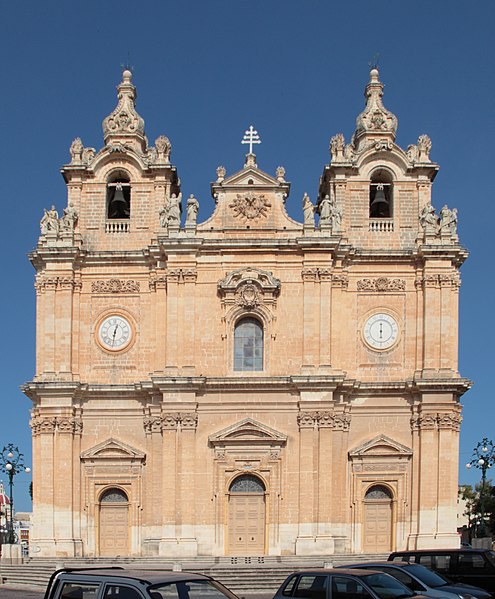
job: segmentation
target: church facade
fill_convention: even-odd
[[[457,372],[459,269],[467,255],[457,236],[457,211],[445,205],[437,215],[432,203],[432,184],[439,168],[430,158],[431,141],[424,134],[404,151],[395,142],[397,119],[382,103],[383,85],[375,68],[365,89],[365,106],[349,144],[340,133],[331,138],[329,162],[324,168],[315,205],[305,194],[299,223],[288,215],[284,205],[291,189],[281,166],[271,175],[260,169],[252,149],[257,133],[246,131],[249,152],[239,171],[230,175],[220,166],[211,190],[216,206],[206,222],[197,223],[197,198],[182,199],[177,168],[170,162],[171,142],[162,135],[150,146],[135,104],[136,92],[130,71],[124,71],[115,110],[103,121],[104,145],[98,152],[75,139],[70,148],[71,161],[61,169],[67,185],[67,204],[61,216],[53,205],[41,219],[41,235],[30,259],[36,271],[37,321],[36,374],[23,388],[32,401],[34,517],[31,543],[36,556],[273,556],[376,552],[407,548],[457,546],[456,517],[460,397],[471,384]]]

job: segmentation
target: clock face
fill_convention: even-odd
[[[368,346],[376,350],[383,350],[388,349],[394,345],[398,339],[399,333],[398,323],[393,317],[386,313],[377,313],[370,317],[366,322],[364,326],[363,333],[364,340]]]
[[[115,314],[107,317],[102,321],[98,329],[98,339],[101,345],[106,349],[112,351],[119,351],[128,347],[133,339],[133,328],[129,321],[121,315]]]

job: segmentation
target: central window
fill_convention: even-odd
[[[263,371],[263,329],[259,321],[254,318],[243,318],[236,323],[234,334],[234,371]]]

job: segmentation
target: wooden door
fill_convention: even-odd
[[[367,553],[380,553],[392,551],[391,540],[392,542],[392,503],[389,498],[384,500],[369,501],[365,501],[363,551]]]
[[[228,540],[228,552],[232,555],[263,555],[265,551],[265,506],[264,495],[256,494],[236,494],[230,495],[229,503]]]
[[[100,505],[99,532],[99,552],[100,556],[125,556],[129,555],[129,538],[128,505],[105,503]]]

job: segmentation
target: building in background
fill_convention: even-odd
[[[457,546],[457,485],[460,397],[471,384],[457,372],[459,268],[468,255],[457,239],[457,211],[445,205],[438,213],[432,205],[432,184],[439,168],[430,158],[431,140],[424,134],[404,151],[395,142],[398,119],[382,105],[383,86],[375,68],[365,89],[366,102],[350,144],[339,133],[330,140],[331,162],[324,168],[315,205],[306,194],[302,201],[301,223],[288,216],[285,205],[290,189],[282,166],[270,175],[259,166],[252,147],[259,140],[253,128],[245,132],[249,150],[237,173],[229,174],[220,166],[211,189],[216,208],[205,222],[197,223],[197,198],[182,198],[177,168],[170,162],[171,142],[162,135],[150,146],[135,106],[136,91],[127,69],[118,88],[118,107],[103,121],[104,145],[98,152],[75,139],[70,148],[71,160],[62,170],[69,197],[62,215],[55,206],[44,210],[38,247],[29,255],[36,272],[37,316],[36,374],[24,388],[32,403],[34,513],[31,545],[38,556],[147,556],[296,555],[377,552],[408,548]]]

